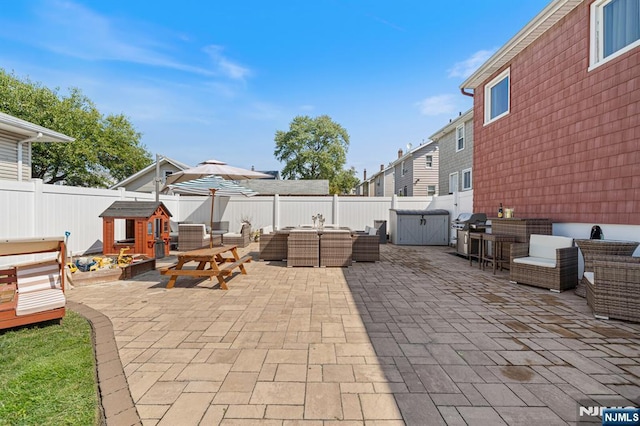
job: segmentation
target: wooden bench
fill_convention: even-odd
[[[234,245],[201,249],[179,254],[177,263],[160,269],[161,275],[167,275],[171,277],[167,284],[167,288],[172,288],[178,276],[205,277],[213,278],[217,277],[221,289],[227,290],[228,287],[224,277],[231,275],[235,268],[239,268],[241,274],[246,274],[245,263],[251,262],[252,258],[249,254],[239,258],[237,251],[237,247]],[[184,264],[193,261],[199,262],[196,269],[183,269]],[[230,251],[233,257],[224,257],[222,254]],[[220,265],[225,265],[221,268],[220,269]],[[207,262],[210,266],[207,268]]]

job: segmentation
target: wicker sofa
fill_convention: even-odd
[[[287,245],[288,233],[284,232],[274,232],[273,227],[271,225],[260,228],[259,249],[259,259],[267,261],[281,261],[286,259],[287,255]]]
[[[609,255],[600,255],[593,258],[592,263],[594,272],[592,276],[585,274],[587,303],[591,308],[596,318],[607,319],[617,319],[640,322],[640,311],[638,307],[640,303],[640,257]]]
[[[510,266],[510,281],[540,287],[559,292],[576,287],[578,270],[578,248],[573,245],[573,239],[568,237],[532,234],[528,243],[517,243],[511,244]]]
[[[353,241],[352,256],[352,260],[356,262],[374,262],[380,260],[380,249],[379,247],[381,238],[380,237],[380,227],[376,228],[367,226],[364,231],[355,231],[352,236]]]
[[[178,239],[178,250],[182,251],[186,251],[198,249],[209,246],[211,242],[211,237],[206,231],[206,226],[203,224],[179,224]],[[213,245],[217,246],[222,244],[222,238],[218,235],[213,235]]]
[[[239,247],[246,247],[250,244],[251,240],[251,225],[247,223],[242,223],[238,232],[227,232],[222,235],[222,240],[225,245],[235,245]]]

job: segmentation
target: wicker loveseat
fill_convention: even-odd
[[[287,245],[288,233],[284,232],[275,232],[270,224],[260,229],[259,248],[259,259],[267,261],[281,261],[286,259],[287,255]]]
[[[545,288],[559,292],[576,287],[578,270],[578,248],[573,245],[573,239],[568,237],[532,234],[529,243],[517,243],[511,244],[510,268],[510,281]]]
[[[222,237],[223,244],[228,245],[236,245],[239,247],[246,247],[250,244],[251,238],[251,225],[247,223],[242,223],[238,232],[228,232],[223,234]]]
[[[356,262],[374,262],[380,260],[380,251],[379,247],[380,243],[380,228],[366,226],[365,231],[357,231],[352,234],[353,241],[352,260]]]
[[[178,239],[178,250],[182,251],[186,251],[198,249],[210,246],[212,237],[206,232],[206,226],[203,224],[179,224]],[[218,235],[213,235],[213,245],[217,246],[222,244],[222,238]]]
[[[640,303],[640,257],[602,255],[593,257],[593,266],[594,272],[592,276],[585,274],[587,302],[593,311],[596,318],[609,319],[617,319],[640,322],[640,311],[638,307]]]

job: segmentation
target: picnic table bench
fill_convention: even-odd
[[[171,277],[168,282],[166,288],[168,289],[173,288],[178,276],[205,277],[213,278],[217,277],[221,289],[227,290],[228,288],[225,277],[231,275],[235,268],[239,268],[241,274],[246,274],[244,263],[250,262],[252,259],[251,255],[239,256],[236,245],[225,245],[209,248],[203,248],[189,251],[178,254],[178,261],[176,264],[161,268],[160,273]],[[184,265],[190,262],[198,262],[196,269],[183,269]],[[225,256],[225,253],[230,253],[232,256]]]

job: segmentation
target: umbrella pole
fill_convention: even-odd
[[[211,203],[210,222],[210,248],[214,247],[213,246],[213,225],[214,211],[214,207],[215,195],[216,189],[210,188],[210,191],[212,199]]]

